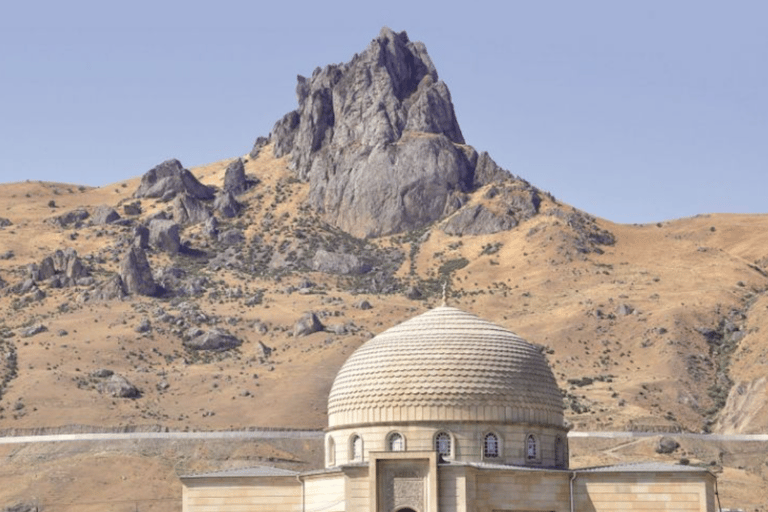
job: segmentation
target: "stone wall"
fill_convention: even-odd
[[[301,485],[295,478],[291,477],[205,478],[200,477],[184,482],[183,491],[183,511],[188,512],[239,512],[246,510],[257,512],[301,512]]]

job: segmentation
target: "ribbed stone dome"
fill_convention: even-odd
[[[455,308],[442,306],[431,310],[384,331],[358,348],[342,366],[333,384],[328,401],[329,429],[354,425],[399,422],[440,421],[468,421],[541,424],[563,427],[563,407],[562,396],[546,359],[538,349],[507,329]]]

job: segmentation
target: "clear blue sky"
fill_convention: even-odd
[[[346,61],[367,46],[384,24],[425,43],[442,79],[448,84],[466,141],[480,150],[487,150],[499,164],[576,207],[618,222],[652,222],[710,212],[768,212],[768,2],[710,0],[438,2],[293,2],[33,1],[5,2],[0,8],[0,182],[34,179],[101,185],[140,175],[162,160],[178,157],[187,168],[249,152],[255,137],[268,134],[276,120],[295,107],[295,75],[310,75],[314,67]]]

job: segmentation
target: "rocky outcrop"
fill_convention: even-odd
[[[511,229],[517,225],[517,221],[511,215],[497,215],[482,205],[475,205],[470,207],[466,207],[446,221],[442,228],[445,233],[452,235],[469,235],[490,234]]]
[[[242,344],[242,341],[223,330],[215,328],[185,341],[184,345],[188,348],[196,350],[200,350],[223,351],[238,347]]]
[[[118,374],[113,374],[104,381],[98,384],[98,390],[103,394],[118,398],[138,398],[142,395],[137,387],[132,384],[124,377]]]
[[[107,205],[100,205],[95,209],[93,214],[92,219],[93,224],[98,225],[104,225],[113,223],[117,221],[121,218],[117,211],[113,208]]]
[[[179,224],[169,220],[161,220],[155,219],[150,222],[149,227],[149,241],[150,245],[169,254],[174,255],[180,251],[181,246]]]
[[[47,219],[46,222],[52,225],[63,228],[67,228],[72,226],[76,227],[81,226],[83,221],[89,217],[89,212],[84,208],[78,208]]]
[[[199,182],[190,171],[184,168],[178,160],[172,159],[164,162],[153,168],[143,175],[139,186],[134,193],[134,198],[161,198],[168,201],[180,193],[186,193],[195,198],[204,200],[213,199],[213,190]]]
[[[28,268],[29,276],[33,281],[38,282],[47,281],[51,287],[58,288],[80,284],[88,284],[83,280],[90,275],[89,270],[79,257],[73,248],[62,249],[57,250],[50,256],[43,259],[39,265],[35,264],[31,264]]]
[[[294,326],[293,335],[295,337],[305,336],[317,332],[321,331],[325,328],[315,313],[311,312],[308,312],[299,319]]]
[[[20,502],[13,505],[9,506],[3,508],[1,512],[37,512],[42,509],[39,504],[30,502]]]
[[[208,207],[200,200],[188,194],[184,193],[176,196],[173,203],[173,217],[176,222],[181,225],[188,224],[196,224],[205,222],[213,216]]]
[[[315,70],[311,78],[298,77],[298,108],[278,121],[270,135],[276,157],[290,154],[292,166],[299,178],[310,183],[308,203],[333,225],[359,237],[379,236],[419,228],[454,212],[461,204],[456,197],[488,182],[511,177],[484,154],[480,155],[464,143],[447,86],[440,80],[423,44],[409,41],[407,34],[384,28],[366,50],[347,63]]]
[[[444,222],[442,228],[445,233],[453,235],[473,235],[490,234],[509,230],[517,226],[521,222],[535,216],[539,211],[541,200],[538,190],[521,180],[511,180],[506,183],[490,186],[482,196],[487,205],[481,204],[467,205]]]
[[[238,158],[229,164],[225,171],[223,190],[226,193],[230,193],[234,195],[239,195],[245,192],[257,183],[255,180],[250,180],[246,177],[243,159]]]
[[[655,449],[656,453],[663,454],[670,454],[679,448],[680,444],[673,438],[665,436],[662,436],[659,440]]]
[[[604,252],[601,246],[611,246],[615,244],[616,240],[615,236],[609,231],[599,226],[595,218],[585,213],[575,209],[569,213],[559,208],[555,208],[549,211],[549,215],[553,216],[563,221],[572,233],[573,238],[570,244],[578,253],[587,254],[591,253],[600,254]]]
[[[8,227],[9,226],[13,225],[12,221],[11,220],[6,218],[0,217],[0,228]]]
[[[313,270],[326,273],[346,275],[356,275],[363,274],[371,270],[371,265],[361,260],[353,254],[340,253],[330,252],[322,249],[318,249],[313,258],[311,264]]]
[[[134,216],[140,215],[142,213],[141,204],[140,200],[134,202],[123,205],[123,211],[125,215]]]
[[[123,281],[119,275],[115,274],[106,280],[97,285],[93,290],[84,292],[83,299],[87,301],[108,301],[118,299],[122,299],[125,295],[125,291]]]
[[[130,248],[121,261],[120,270],[120,277],[122,281],[125,292],[129,294],[135,294],[147,296],[155,296],[159,294],[160,290],[153,278],[151,268],[145,254],[144,250],[135,246]]]
[[[242,205],[236,201],[232,192],[225,192],[216,196],[214,203],[214,209],[222,216],[226,218],[235,218],[240,212]]]

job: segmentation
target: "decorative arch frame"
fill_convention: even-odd
[[[444,430],[438,430],[433,437],[433,446],[438,455],[446,459],[451,459],[455,458],[456,450],[456,444],[454,435],[450,431]]]
[[[541,453],[541,444],[538,436],[532,433],[528,433],[525,437],[525,442],[524,446],[525,454],[525,459],[527,463],[540,463],[542,454]]]
[[[364,459],[364,448],[363,439],[358,433],[354,433],[350,436],[349,441],[348,453],[349,455],[348,460],[351,462],[362,462]]]
[[[385,439],[385,445],[386,451],[395,452],[406,451],[406,438],[401,432],[397,431],[393,431],[388,433]]]
[[[326,441],[326,466],[330,467],[335,465],[336,457],[336,452],[335,441],[333,437],[329,435]]]
[[[484,460],[497,460],[503,457],[503,440],[497,431],[487,431],[482,434],[481,451],[481,458]]]

